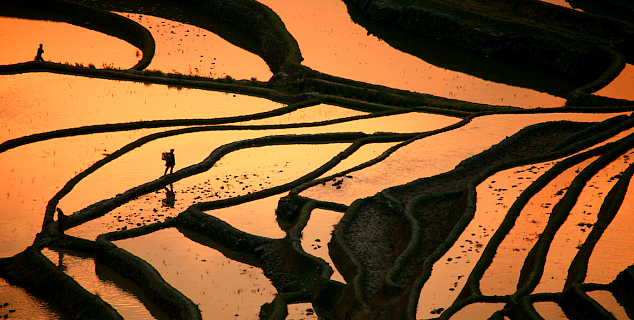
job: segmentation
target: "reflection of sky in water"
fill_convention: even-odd
[[[576,205],[571,210],[565,222],[559,229],[551,243],[541,281],[534,292],[555,292],[562,291],[568,274],[568,269],[578,250],[585,241],[597,219],[598,212],[606,196],[618,180],[615,176],[622,174],[634,159],[631,152],[620,157],[600,171],[587,182],[586,186],[578,197]],[[627,258],[624,262],[628,265],[634,262],[634,258]],[[630,251],[628,256],[632,257],[634,252]],[[614,256],[609,261],[617,261]]]
[[[0,142],[33,133],[83,125],[178,118],[208,118],[254,113],[276,109],[283,105],[255,97],[190,89],[167,89],[163,86],[49,74],[35,73],[0,77]],[[300,43],[307,65],[319,71],[410,90],[423,91],[447,97],[500,104],[559,106],[562,100],[532,91],[492,83],[428,65],[419,59],[398,52],[351,22],[343,4],[270,1]],[[31,243],[40,226],[46,203],[70,178],[105,155],[142,136],[165,128],[57,139],[24,146],[0,154],[0,230],[0,256],[14,255]],[[227,155],[209,172],[175,183],[176,208],[164,207],[164,190],[132,201],[106,216],[73,229],[67,233],[88,237],[124,226],[151,223],[177,214],[192,203],[236,196],[288,182],[321,165],[347,146],[343,144],[280,146],[243,150]],[[185,238],[176,229],[170,229],[117,243],[154,265],[168,281],[201,306],[204,316],[255,318],[261,304],[271,301],[275,290],[259,269],[225,257],[219,252]],[[177,148],[177,169],[199,162],[215,148],[228,142],[267,135],[350,131],[423,132],[458,122],[457,118],[411,113],[314,128],[256,131],[231,131],[196,133],[158,140],[143,146],[110,163],[81,182],[59,205],[69,213],[162,175],[163,164],[159,157],[161,151]],[[562,119],[600,121],[612,115],[564,115],[506,115],[477,118],[463,128],[414,142],[373,167],[352,174],[338,187],[328,183],[303,191],[302,195],[347,204],[355,199],[372,195],[387,187],[448,171],[462,160],[485,149],[532,123]],[[228,74],[237,78],[267,79],[271,74],[262,59],[230,44],[208,31],[158,18],[130,14],[137,21],[149,27],[157,39],[157,54],[150,68],[219,77]],[[45,43],[45,59],[127,68],[139,60],[135,48],[121,40],[62,23],[0,18],[0,46],[8,40],[12,49],[0,52],[0,63],[13,63],[31,60],[40,42]],[[425,318],[433,308],[446,307],[452,302],[501,217],[481,221],[480,210],[498,211],[496,207],[508,208],[520,184],[495,176],[495,182],[481,184],[477,217],[438,265],[422,292],[419,313]],[[524,230],[506,236],[517,243],[504,243],[482,281],[483,289],[513,293],[524,257],[547,220],[543,212],[552,208],[554,194],[566,185],[567,176],[546,187],[521,214],[516,227]],[[591,229],[581,230],[579,223],[594,223],[583,215],[585,205],[596,211],[609,188],[604,180],[623,170],[627,163],[618,163],[602,171],[585,189],[573,214],[556,236],[545,268],[544,279],[536,291],[559,291],[576,248]],[[590,261],[587,282],[607,283],[632,262],[630,236],[632,197],[628,196],[615,219],[599,242]],[[246,232],[274,238],[285,236],[274,219],[278,196],[207,212]],[[67,272],[76,274],[83,286],[98,293],[121,311],[129,307],[134,318],[149,314],[143,306],[124,295],[120,289],[98,280],[92,261],[66,255]],[[333,226],[340,219],[341,213],[315,209],[303,234],[303,249],[331,263],[326,247]],[[246,125],[320,121],[364,113],[322,104],[278,117],[240,123]],[[367,145],[328,174],[347,169],[379,155],[395,143]],[[621,76],[598,94],[622,98],[631,91],[632,67],[628,64]],[[472,304],[459,311],[452,319],[488,317],[504,304]],[[51,313],[27,298],[15,301],[27,319],[39,312]],[[615,313],[621,312],[603,292],[595,292],[595,299]],[[311,305],[290,305],[291,317],[312,317],[306,311]],[[553,315],[558,309],[541,302],[535,306],[544,314]],[[19,291],[0,281],[0,296],[9,291],[12,297]],[[527,174],[534,179],[535,169],[507,176],[511,179]],[[296,4],[304,8],[291,15],[286,10]],[[332,278],[343,281],[337,272]],[[613,261],[606,268],[602,261]],[[313,16],[299,16],[310,11]]]
[[[634,65],[630,64],[626,64],[625,68],[621,72],[618,77],[609,84],[604,88],[596,92],[597,95],[620,99],[634,100]]]
[[[248,130],[234,131],[217,131],[185,134],[153,141],[131,151],[105,166],[80,182],[71,193],[60,201],[60,206],[69,208],[70,213],[92,203],[115,195],[135,186],[158,178],[163,172],[163,162],[159,159],[161,153],[174,147],[176,156],[176,170],[201,162],[216,148],[224,144],[239,140],[248,139],[270,135],[291,134],[301,134],[360,130],[372,133],[379,128],[389,131],[412,132],[415,128],[433,130],[458,120],[454,118],[414,113],[371,119],[360,120],[350,124],[337,124],[328,126],[296,129],[252,131]],[[200,183],[207,179],[215,178],[216,170],[236,170],[238,176],[249,172],[255,173],[269,166],[290,166],[298,171],[288,170],[272,174],[273,184],[298,178],[301,171],[307,173],[323,164],[345,148],[336,144],[309,144],[307,145],[287,145],[245,149],[231,153],[222,158],[218,164],[217,168],[213,168],[207,173],[190,178]]]
[[[212,32],[193,26],[153,16],[128,13],[118,13],[139,23],[151,32],[156,42],[156,53],[147,70],[160,70],[166,73],[178,73],[188,75],[195,75],[216,78],[220,78],[229,75],[236,79],[250,79],[254,77],[261,81],[267,81],[272,75],[267,65],[260,57],[230,43]]]
[[[8,303],[7,307],[0,309],[0,317],[10,314],[11,318],[16,319],[60,319],[60,315],[46,303],[28,293],[25,289],[8,283],[2,278],[0,278],[0,304]],[[8,310],[16,310],[12,314]]]
[[[526,126],[547,121],[569,120],[574,121],[600,121],[613,117],[613,114],[537,114],[533,115],[498,115],[479,117],[474,119],[468,124],[460,128],[419,140],[399,149],[386,159],[368,168],[351,173],[352,179],[346,178],[339,189],[328,184],[324,186],[318,185],[302,192],[301,195],[321,200],[343,203],[348,205],[356,199],[371,196],[388,187],[403,184],[418,178],[428,177],[451,170],[463,160],[483,151],[507,137],[512,135]],[[364,147],[368,156],[373,158],[389,147],[381,145]],[[342,171],[351,167],[350,163],[343,163],[333,169],[329,174]]]
[[[500,295],[511,294],[516,291],[520,272],[526,257],[545,227],[553,207],[563,196],[563,190],[568,187],[575,176],[575,170],[582,170],[590,161],[586,161],[579,166],[575,166],[565,171],[535,195],[523,209],[517,219],[513,227],[500,244],[492,263],[487,269],[480,281],[480,289],[484,295]],[[511,185],[502,185],[497,188],[513,189]]]
[[[626,268],[634,263],[634,237],[631,236],[634,234],[634,191],[634,179],[629,184],[628,192],[617,214],[604,232],[601,238],[597,243],[589,260],[588,265],[588,270],[585,282],[594,283],[607,284],[614,280],[619,273]]]
[[[517,197],[529,184],[524,182],[526,178],[533,181],[546,171],[552,164],[548,163],[523,166],[510,169],[497,173],[483,181],[477,188],[477,202],[476,211],[473,219],[452,247],[435,263],[430,277],[423,287],[418,304],[418,318],[423,317],[432,310],[440,308],[448,308],[462,290],[464,284],[487,244],[497,228],[504,218],[508,209]]]
[[[161,276],[170,284],[198,305],[205,319],[228,319],[232,318],[245,319],[256,319],[262,304],[272,301],[276,290],[265,276],[260,268],[225,257],[221,252],[188,239],[176,229],[171,228],[157,231],[140,237],[113,242],[118,246],[145,260],[157,269]]]
[[[504,303],[474,303],[468,305],[464,307],[453,315],[450,319],[453,320],[466,320],[483,319],[487,319],[495,312],[504,308]],[[431,314],[426,318],[430,318],[433,316]]]
[[[600,304],[618,320],[627,320],[631,319],[626,313],[624,308],[620,305],[610,291],[602,290],[598,290],[596,291],[592,291],[586,292],[590,297]]]
[[[308,222],[302,233],[302,244],[303,250],[309,254],[316,256],[325,260],[332,267],[334,272],[331,279],[345,283],[345,281],[336,268],[329,255],[327,245],[330,240],[332,231],[343,215],[343,213],[320,209],[314,209]]]
[[[117,81],[44,73],[28,73],[8,76],[0,76],[0,115],[3,120],[0,126],[0,141],[35,133],[87,125],[149,120],[227,117],[262,112],[280,108],[282,104],[265,99],[244,95],[195,89],[178,89],[160,85],[149,85],[135,82]]]
[[[158,313],[154,315],[150,313],[135,295],[121,288],[114,283],[97,276],[94,258],[76,256],[68,253],[61,253],[46,248],[41,252],[52,261],[55,265],[59,267],[60,261],[63,266],[63,271],[74,279],[84,288],[94,294],[98,294],[102,299],[112,306],[122,315],[124,319],[170,319],[162,312],[153,306],[153,311]],[[101,265],[102,274],[105,272],[114,273],[110,268]],[[138,291],[141,289],[136,286]]]
[[[304,59],[302,64],[321,72],[355,80],[407,90],[426,93],[448,98],[498,105],[510,105],[524,107],[558,107],[564,104],[564,99],[535,91],[487,81],[465,74],[437,67],[411,55],[398,51],[376,37],[368,34],[367,30],[352,22],[345,5],[342,1],[329,0],[317,1],[264,0],[258,1],[269,7],[280,16],[286,27],[298,42]]]
[[[532,305],[540,315],[546,319],[553,320],[559,319],[562,320],[567,320],[568,318],[556,302],[536,302]]]
[[[61,63],[67,62],[72,65],[79,63],[86,67],[90,64],[102,69],[104,65],[110,65],[116,68],[128,69],[134,66],[141,58],[142,54],[140,50],[123,40],[92,30],[61,22],[57,22],[0,17],[0,48],[4,48],[0,52],[0,64],[10,64],[33,61],[36,55],[39,44],[43,44],[44,53],[43,60]]]

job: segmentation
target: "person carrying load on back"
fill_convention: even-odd
[[[166,175],[169,168],[171,174],[173,173],[173,169],[175,165],[175,160],[174,149],[171,149],[170,152],[163,152],[162,155],[162,159],[163,161],[164,159],[166,168],[165,169],[164,175]]]

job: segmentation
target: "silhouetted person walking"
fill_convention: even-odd
[[[165,152],[163,153],[162,158],[165,162],[165,166],[166,166],[165,170],[164,175],[166,175],[169,168],[170,174],[174,173],[173,172],[173,169],[175,165],[175,160],[174,149],[171,149],[169,153]]]
[[[37,54],[34,61],[44,61],[42,55],[44,52],[43,48],[43,44],[40,44],[38,49]]]

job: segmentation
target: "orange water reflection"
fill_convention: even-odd
[[[634,65],[630,64],[626,64],[625,68],[621,72],[618,77],[609,84],[604,88],[596,92],[597,95],[620,99],[634,100]]]
[[[133,67],[142,58],[142,53],[134,46],[120,39],[109,36],[99,32],[60,22],[34,20],[0,17],[0,48],[4,48],[0,52],[0,64],[11,64],[30,61],[34,60],[39,44],[44,44],[43,60],[61,63],[67,62],[72,65],[79,63],[87,67],[91,64],[100,69],[105,65],[125,69]]]
[[[95,262],[93,258],[85,256],[81,252],[57,251],[46,248],[41,252],[61,270],[70,276],[84,288],[94,294],[98,294],[102,299],[112,306],[126,319],[168,319],[170,318],[161,311],[155,306],[137,285],[132,284],[135,290],[133,293],[122,288],[111,279],[116,278],[131,285],[131,282],[119,275],[115,274],[113,270],[108,267]],[[136,295],[141,295],[145,303],[149,304],[152,314],[146,309],[147,305],[143,304]]]
[[[229,75],[235,79],[248,79],[255,78],[262,81],[268,80],[272,75],[267,65],[260,57],[230,43],[213,33],[195,26],[148,15],[125,13],[119,13],[137,22],[150,31],[156,42],[156,50],[155,55],[148,69],[156,69],[164,72],[220,78]]]
[[[550,182],[547,186],[540,190],[522,210],[513,227],[498,247],[496,255],[480,281],[480,289],[484,295],[500,295],[513,294],[516,290],[520,272],[527,255],[543,231],[548,221],[553,207],[563,196],[563,190],[568,187],[576,175],[575,171],[581,170],[591,162],[588,160],[565,171]],[[505,184],[504,188],[512,190],[512,185]]]
[[[602,306],[613,316],[618,320],[627,320],[631,319],[627,314],[624,308],[620,305],[616,299],[610,291],[602,290],[595,291],[590,291],[585,293]]]
[[[14,255],[22,251],[33,242],[36,233],[40,231],[47,202],[63,187],[66,182],[95,162],[103,158],[105,153],[110,153],[129,142],[155,131],[141,130],[128,132],[97,134],[86,136],[57,139],[27,145],[0,153],[0,212],[0,257],[6,257]]]
[[[263,273],[261,269],[237,260],[235,256],[231,258],[226,257],[227,251],[222,252],[187,238],[176,229],[164,229],[141,237],[117,241],[114,243],[153,265],[165,280],[199,306],[204,319],[256,319],[262,304],[272,301],[276,290]]]
[[[503,220],[508,210],[520,193],[530,184],[524,181],[536,179],[554,164],[552,163],[541,163],[543,164],[528,165],[505,170],[495,174],[484,181],[477,187],[477,200],[476,211],[473,219],[451,248],[435,263],[430,277],[425,284],[421,292],[418,304],[417,317],[422,317],[429,312],[438,308],[448,308],[454,301],[462,289],[473,268],[479,259],[490,238]]]
[[[282,107],[283,105],[266,99],[243,95],[195,89],[177,89],[162,85],[150,85],[134,82],[116,81],[46,73],[29,73],[7,76],[0,76],[0,108],[3,120],[0,126],[0,142],[30,134],[88,125],[150,120],[227,117],[268,111]]]
[[[598,241],[588,262],[588,270],[585,282],[592,283],[608,284],[613,281],[620,272],[634,263],[634,239],[631,234],[634,234],[634,191],[634,181],[632,181],[628,187],[628,191],[618,212],[611,223],[604,232],[600,240]]]
[[[14,319],[62,319],[60,313],[44,302],[28,293],[27,291],[20,287],[9,284],[2,278],[0,278],[0,301],[3,306],[5,302],[9,304],[0,310],[0,316],[9,315]],[[15,310],[15,312],[9,312],[9,310]]]
[[[614,177],[622,174],[634,159],[631,152],[614,161],[600,171],[587,182],[586,186],[580,194],[575,205],[571,210],[564,224],[560,227],[551,244],[541,280],[533,292],[557,292],[563,290],[569,267],[579,249],[592,229],[591,225],[596,222],[598,212],[606,196],[617,181]],[[618,257],[613,257],[609,260],[613,264],[630,265],[634,259],[622,257],[626,261],[618,262]],[[630,251],[629,257],[634,252]]]
[[[351,21],[345,4],[339,0],[308,1],[272,0],[261,0],[260,2],[271,8],[279,15],[289,31],[298,41],[304,60],[302,64],[324,73],[360,81],[450,98],[497,105],[510,105],[524,107],[557,107],[563,105],[564,99],[532,90],[515,87],[483,80],[466,74],[437,67],[418,58],[395,49],[373,35],[369,35],[367,30]]]

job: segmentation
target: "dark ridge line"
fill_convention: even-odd
[[[43,226],[53,221],[53,216],[60,199],[71,191],[77,183],[90,174],[106,164],[118,158],[128,152],[147,143],[157,139],[172,136],[188,133],[208,131],[217,131],[226,130],[228,127],[212,126],[207,126],[205,127],[193,127],[156,133],[140,138],[135,141],[130,143],[95,163],[85,170],[68,181],[62,189],[50,200],[46,208]],[[369,118],[382,116],[381,112],[376,114],[371,115],[359,116]],[[244,130],[246,127],[236,127],[236,130]],[[387,114],[392,114],[396,112],[388,111]],[[298,127],[302,127],[302,125],[298,125]]]
[[[576,202],[579,195],[588,181],[598,172],[607,165],[626,152],[634,145],[634,133],[622,139],[611,149],[590,164],[577,175],[560,201],[554,206],[548,222],[543,232],[528,254],[520,274],[517,290],[513,296],[515,298],[525,295],[530,294],[538,284],[541,278],[548,251],[554,237],[558,230],[565,221]]]
[[[631,164],[623,173],[617,182],[606,196],[602,205],[597,215],[597,220],[593,226],[585,241],[575,256],[569,268],[566,282],[564,288],[580,283],[584,282],[587,275],[588,263],[591,255],[595,246],[620,209],[628,189],[629,184],[634,173],[634,164]]]
[[[72,278],[59,269],[34,246],[29,246],[22,252],[12,257],[2,259],[0,265],[0,275],[10,283],[27,289],[31,292],[60,308],[64,315],[75,317],[80,317],[87,314],[100,319],[124,319],[121,315],[111,306],[98,296],[89,292]]]
[[[469,122],[478,115],[472,115],[465,118],[459,122],[442,128],[419,134],[399,144],[389,148],[380,155],[375,158],[353,167],[335,174],[315,180],[306,183],[298,186],[290,191],[289,195],[299,195],[299,193],[319,184],[333,179],[339,177],[341,177],[353,172],[358,171],[371,166],[385,159],[394,152],[400,148],[409,144],[417,140],[459,128],[469,123]]]
[[[462,291],[459,295],[457,300],[465,299],[470,296],[478,295],[482,295],[479,286],[479,281],[492,262],[498,247],[510,231],[514,226],[515,222],[525,205],[529,202],[532,197],[547,185],[555,178],[564,171],[590,158],[604,153],[614,146],[613,144],[608,144],[567,158],[558,163],[538,178],[524,190],[510,208],[486,247],[482,252],[481,256],[469,276]]]
[[[464,299],[470,296],[480,296],[479,284],[479,280],[492,261],[498,246],[512,227],[517,216],[525,204],[529,201],[531,197],[546,185],[561,172],[567,169],[561,167],[570,167],[576,163],[582,161],[578,158],[589,158],[595,154],[604,152],[617,143],[613,143],[585,152],[587,153],[578,154],[560,162],[539,178],[526,189],[518,198],[508,212],[479,259],[468,278],[464,288],[458,297],[457,301]],[[586,143],[582,141],[578,143],[555,153],[559,157],[567,155],[563,151],[570,153],[585,147]],[[418,295],[412,295],[409,302],[409,306],[408,317],[410,318],[416,314],[416,305],[418,301]],[[415,283],[416,288],[422,288],[424,277],[419,277]],[[591,138],[591,143],[597,143],[596,138]],[[473,193],[469,202],[474,202]],[[456,311],[450,308],[448,312],[452,313]],[[469,190],[476,186],[470,185]],[[451,232],[456,232],[456,228]]]
[[[96,240],[96,260],[108,266],[117,272],[131,280],[140,286],[153,303],[158,306],[161,310],[175,319],[203,319],[198,306],[182,293],[167,282],[153,266],[144,260],[115,245],[103,235],[99,235]]]
[[[416,313],[416,307],[420,295],[420,291],[429,277],[434,263],[440,259],[445,252],[450,249],[461,234],[471,221],[475,212],[476,204],[476,193],[475,188],[485,179],[495,173],[512,167],[551,160],[569,154],[582,147],[582,143],[557,152],[552,152],[544,155],[516,160],[510,162],[502,163],[485,171],[468,183],[467,190],[469,195],[467,207],[465,212],[447,238],[423,263],[423,268],[416,280],[410,285],[416,293],[410,295],[408,306],[407,317],[411,319]],[[487,252],[485,248],[480,259],[473,270],[457,300],[464,299],[466,295],[470,292],[472,296],[480,296],[479,285],[474,290],[470,285],[472,282],[471,278],[474,274],[478,274],[477,268],[486,257],[485,252]],[[415,238],[416,234],[415,229],[412,232],[412,238],[408,247],[400,256],[405,256],[414,254],[417,244],[421,242]],[[412,210],[411,206],[421,205],[420,202],[425,200],[427,195],[423,194],[416,197],[410,200],[407,205],[408,209],[405,214]],[[496,235],[504,238],[509,231],[494,234],[487,247],[492,246],[491,250],[493,255],[497,249],[494,239]],[[387,275],[391,275],[394,280],[398,274],[396,273],[401,269],[395,262],[395,266],[391,269]],[[503,229],[503,225],[509,223],[510,209],[498,230]],[[386,283],[395,282],[386,277]],[[538,184],[540,182],[536,181],[531,186]],[[510,223],[514,224],[515,216]],[[403,263],[408,259],[401,259]],[[402,291],[407,287],[400,287]],[[525,192],[529,191],[530,185]],[[418,220],[413,220],[416,224]],[[396,288],[400,288],[395,283]]]
[[[207,129],[210,130],[260,130],[285,129],[323,126],[357,120],[393,115],[410,112],[408,109],[390,110],[362,115],[312,122],[271,125],[228,125],[220,126],[219,124],[265,119],[286,114],[304,108],[314,106],[321,103],[315,100],[308,100],[304,103],[298,103],[274,110],[245,116],[236,116],[223,118],[201,119],[163,120],[144,121],[115,124],[103,124],[56,130],[47,132],[30,135],[14,139],[8,140],[0,144],[0,153],[27,144],[59,138],[100,133],[107,133],[129,131],[133,130],[198,125],[213,126],[218,129]]]
[[[73,214],[68,222],[69,227],[76,226],[86,221],[99,217],[141,195],[161,189],[166,185],[208,170],[212,167],[214,163],[227,154],[240,149],[273,145],[290,144],[315,144],[354,141],[369,135],[362,133],[329,133],[325,134],[268,136],[229,143],[217,148],[205,159],[201,162],[182,169],[174,173],[132,188],[112,198],[103,200],[93,204]],[[241,203],[246,200],[252,200],[264,195],[269,195],[285,191],[291,183],[281,187],[276,187],[239,197],[212,202],[200,203],[192,206],[191,209],[206,210]],[[60,199],[56,196],[47,207],[47,214],[43,225],[51,224],[56,203]],[[398,140],[403,139],[403,135],[394,134],[390,135],[377,136],[377,139]],[[74,180],[66,185],[58,194],[63,194],[73,187],[76,181]],[[313,171],[302,178],[306,179],[318,173]],[[112,155],[120,156],[124,152],[120,149]],[[336,158],[328,163],[337,163],[342,160]],[[127,145],[126,149],[132,149],[138,146]],[[321,170],[328,170],[323,165]],[[139,140],[134,144],[140,144]],[[89,170],[94,171],[93,166]]]

